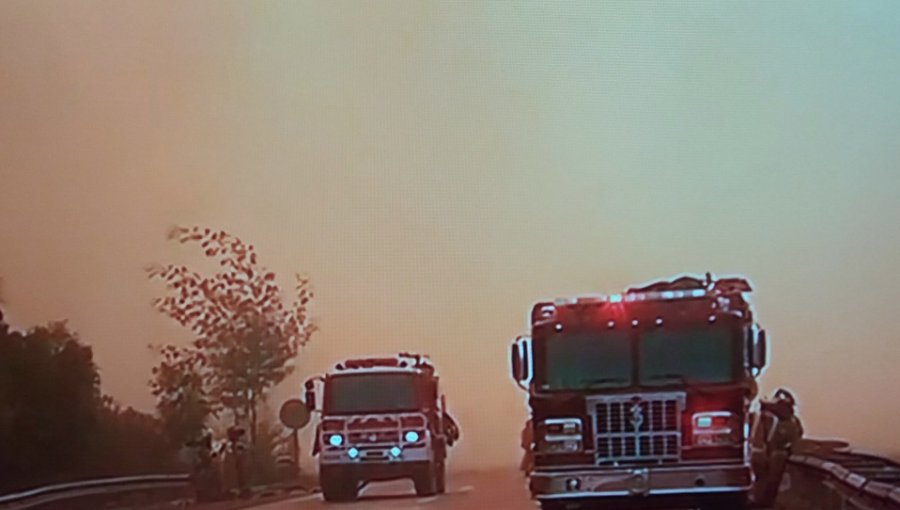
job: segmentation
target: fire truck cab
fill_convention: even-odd
[[[316,406],[315,381],[323,384],[321,418],[316,434],[314,453],[318,455],[320,484],[326,501],[351,501],[356,499],[361,488],[370,482],[403,479],[412,479],[418,496],[428,496],[444,492],[447,454],[449,449],[459,438],[459,428],[446,409],[446,399],[439,394],[438,379],[432,364],[423,356],[404,353],[394,357],[353,359],[337,364],[331,372],[306,382],[306,403],[312,411]]]
[[[619,294],[580,297],[535,303],[530,316],[530,335],[518,337],[511,348],[512,377],[527,392],[533,429],[529,483],[531,492],[544,508],[578,508],[582,503],[602,500],[618,505],[641,508],[693,507],[735,510],[746,506],[753,481],[749,446],[750,406],[757,395],[756,379],[766,365],[766,334],[755,322],[747,299],[752,287],[744,278],[713,279],[708,273],[704,279],[687,276],[627,290]]]

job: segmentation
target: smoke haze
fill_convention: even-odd
[[[297,373],[274,393],[273,406],[299,393],[302,380],[349,356],[412,350],[432,355],[463,433],[457,466],[516,463],[525,400],[507,375],[508,344],[525,329],[530,304],[541,298],[607,290],[683,272],[744,273],[754,281],[756,310],[772,341],[771,365],[761,381],[764,394],[786,385],[798,395],[806,429],[814,435],[846,438],[859,447],[884,453],[900,451],[898,440],[884,425],[900,423],[900,409],[889,396],[900,386],[900,339],[893,318],[899,317],[900,127],[900,8],[893,2],[824,5],[818,2],[723,4],[715,2],[573,3],[551,9],[543,3],[192,2],[188,3],[7,1],[0,3],[0,274],[11,322],[21,327],[63,317],[93,346],[107,393],[147,411],[154,405],[146,383],[155,360],[145,345],[189,338],[148,304],[161,290],[141,272],[149,262],[198,261],[200,255],[164,239],[175,223],[225,229],[255,244],[263,260],[289,287],[291,271],[309,272],[318,293],[314,304],[321,330],[302,354]]]

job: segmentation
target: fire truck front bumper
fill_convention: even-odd
[[[631,468],[584,470],[537,470],[531,473],[530,486],[532,495],[539,500],[586,498],[604,498],[708,495],[747,492],[751,489],[753,478],[751,467],[741,464],[707,464],[694,466]]]

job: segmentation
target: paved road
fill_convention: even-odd
[[[358,502],[346,504],[326,504],[319,495],[304,496],[285,501],[253,507],[252,510],[404,510],[471,510],[535,510],[536,506],[529,498],[523,477],[514,472],[496,472],[490,473],[448,475],[448,493],[439,497],[416,498],[411,482],[394,482],[371,485],[363,490]]]
[[[448,493],[439,497],[416,498],[411,482],[395,482],[375,484],[363,490],[358,502],[344,504],[327,504],[318,494],[299,497],[284,501],[256,506],[245,510],[439,510],[535,510],[539,507],[529,497],[524,479],[518,472],[496,472],[461,474],[448,477]]]

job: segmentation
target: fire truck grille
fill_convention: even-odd
[[[596,397],[589,400],[589,409],[592,416],[595,433],[596,461],[597,465],[622,463],[649,464],[677,461],[680,457],[681,436],[681,417],[684,407],[685,397],[683,393],[654,394]]]
[[[370,431],[350,432],[348,438],[350,443],[361,446],[370,445],[385,445],[383,444],[396,445],[400,440],[400,434],[399,430],[374,430]]]

